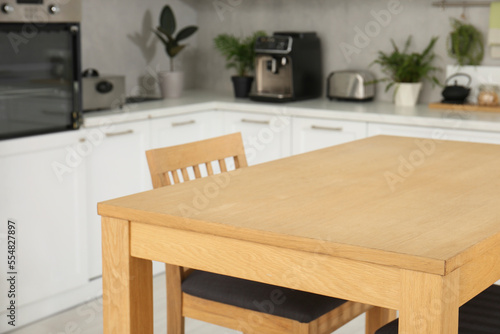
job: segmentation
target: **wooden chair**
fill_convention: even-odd
[[[500,333],[500,286],[496,285],[492,285],[484,291],[460,307],[459,314],[459,329],[458,334],[495,334]],[[392,322],[379,329],[375,334],[398,334],[398,329],[399,321],[397,319]]]
[[[376,323],[367,324],[367,333],[372,333],[378,328],[395,318],[395,313],[366,305],[260,283],[166,264],[167,290],[167,334],[184,334],[184,317],[192,318],[248,333],[298,333],[323,334],[330,333],[366,311],[373,312],[378,316]],[[209,176],[214,174],[212,162],[218,163],[222,173],[228,170],[225,158],[233,159],[235,168],[247,167],[247,162],[242,141],[241,134],[238,133],[178,146],[156,149],[146,152],[154,188],[171,185],[190,180],[188,169],[192,168],[191,173],[196,178],[202,178],[201,164]]]

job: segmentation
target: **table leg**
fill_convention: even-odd
[[[401,301],[399,331],[400,334],[458,334],[459,285],[459,269],[445,276],[436,275],[406,270],[403,270],[402,276],[401,293]]]
[[[130,222],[106,217],[102,217],[103,287],[103,302],[104,334],[153,334],[153,304],[152,281],[152,262],[130,256]]]
[[[397,318],[397,312],[398,311],[379,307],[374,307],[367,311],[366,313],[365,334],[374,334],[376,330]]]

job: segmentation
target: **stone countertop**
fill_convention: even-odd
[[[500,113],[490,112],[477,112],[429,109],[426,105],[418,105],[414,107],[398,107],[389,102],[351,102],[331,101],[325,98],[286,103],[267,103],[235,98],[228,94],[205,91],[187,91],[182,98],[132,104],[125,105],[121,110],[90,112],[84,114],[84,128],[94,127],[105,124],[112,124],[144,120],[211,110],[217,110],[266,114],[275,114],[304,117],[383,123],[416,126],[435,127],[500,132]]]

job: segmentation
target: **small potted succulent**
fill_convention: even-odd
[[[187,46],[179,44],[179,42],[193,35],[199,28],[195,26],[189,26],[182,29],[176,34],[176,21],[175,16],[169,5],[164,6],[159,19],[159,25],[154,32],[164,45],[167,54],[170,59],[170,71],[163,71],[158,73],[161,93],[163,98],[167,98],[178,97],[182,94],[184,82],[184,72],[174,70],[174,58]]]
[[[400,50],[391,38],[391,42],[394,50],[390,53],[378,52],[378,58],[372,63],[379,64],[382,68],[382,70],[388,77],[379,81],[389,81],[386,87],[386,92],[395,85],[394,99],[397,106],[415,106],[422,86],[422,80],[427,79],[439,85],[438,79],[431,74],[440,69],[432,65],[435,57],[433,50],[438,38],[434,36],[422,53],[408,51],[412,40],[411,35],[407,40],[403,49],[404,50]]]
[[[235,68],[237,75],[231,77],[234,89],[234,93],[236,97],[248,97],[254,77],[250,75],[254,69],[255,55],[254,46],[258,37],[267,35],[264,31],[258,31],[253,34],[245,38],[239,38],[233,35],[225,34],[218,35],[214,40],[215,46],[226,59],[227,64],[226,65],[227,68]]]

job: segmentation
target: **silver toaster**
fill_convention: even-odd
[[[114,75],[110,76],[102,76],[82,77],[82,103],[83,111],[105,110],[112,109],[117,109],[123,105],[125,101],[125,76],[119,75]]]
[[[371,101],[375,96],[375,77],[369,71],[357,70],[347,70],[343,71],[337,71],[333,72],[328,76],[327,83],[327,97],[331,99],[335,99],[353,101]]]

